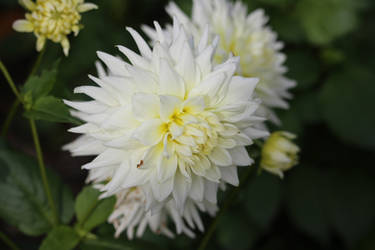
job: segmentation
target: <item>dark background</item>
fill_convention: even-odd
[[[374,169],[375,131],[375,72],[375,11],[374,0],[246,0],[249,9],[264,8],[270,17],[270,24],[279,34],[279,38],[284,41],[289,71],[288,76],[298,81],[298,86],[293,90],[294,96],[290,110],[278,112],[283,122],[282,129],[298,134],[297,144],[301,147],[300,163],[281,180],[274,176],[264,173],[247,185],[225,215],[221,218],[219,226],[210,243],[209,249],[289,249],[337,249],[370,250],[375,249],[375,173]],[[84,28],[77,37],[70,37],[71,49],[69,58],[64,58],[60,45],[49,43],[41,68],[47,67],[58,58],[63,57],[60,64],[57,86],[54,90],[54,96],[73,99],[72,90],[74,86],[89,82],[86,74],[94,72],[95,51],[100,50],[116,54],[114,45],[121,44],[134,49],[135,45],[124,26],[131,26],[138,30],[141,23],[151,24],[154,19],[164,23],[171,21],[163,10],[168,1],[156,0],[92,0],[100,9],[83,14]],[[24,82],[37,56],[35,49],[35,37],[31,34],[17,33],[11,29],[13,21],[23,17],[24,11],[15,0],[0,0],[0,56],[18,85]],[[79,167],[90,158],[73,158],[61,150],[62,145],[73,140],[75,136],[66,132],[70,125],[39,122],[38,126],[47,165],[55,170],[70,187],[76,195],[84,184],[86,172]],[[6,139],[12,147],[31,155],[35,155],[27,121],[19,110]],[[143,237],[163,248],[178,249],[194,249],[203,235],[198,232],[195,241],[181,235],[174,241],[161,236],[155,236],[149,232]],[[26,249],[36,249],[41,239],[22,236],[16,229],[0,222],[2,230]],[[4,121],[14,97],[4,78],[0,76],[0,117]],[[110,236],[113,232],[111,225],[103,225],[95,232],[99,235]],[[192,2],[179,0],[178,4],[185,10],[190,11]],[[206,229],[212,219],[205,217]]]

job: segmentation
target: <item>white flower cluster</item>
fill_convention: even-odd
[[[97,62],[98,77],[88,76],[98,86],[80,86],[75,89],[75,93],[83,93],[93,99],[85,102],[65,101],[73,109],[72,114],[85,122],[69,131],[82,134],[77,140],[65,146],[74,156],[93,155],[97,158],[82,167],[89,170],[88,180],[103,192],[102,197],[117,195],[117,204],[109,220],[115,227],[117,236],[126,230],[128,238],[140,237],[148,226],[154,232],[173,237],[168,222],[173,220],[177,232],[194,237],[193,229],[204,230],[199,211],[214,215],[217,209],[217,190],[227,184],[238,185],[237,166],[250,166],[253,162],[245,147],[251,145],[254,139],[266,137],[269,133],[261,127],[265,119],[262,107],[287,106],[283,98],[288,96],[286,89],[294,84],[281,75],[285,70],[281,65],[284,57],[278,52],[281,45],[275,41],[275,35],[264,24],[264,16],[258,12],[242,20],[246,14],[239,4],[233,5],[223,0],[195,0],[192,21],[174,5],[170,5],[167,10],[174,16],[173,25],[164,29],[155,21],[154,29],[146,28],[153,41],[151,47],[134,29],[128,28],[139,49],[139,54],[119,45],[118,50],[131,62],[99,51],[98,56],[107,69]],[[239,15],[234,16],[235,9],[239,11]]]

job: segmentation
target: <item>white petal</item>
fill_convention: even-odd
[[[108,107],[99,103],[95,101],[87,101],[83,102],[63,100],[64,103],[69,106],[82,112],[85,112],[91,114],[100,113],[105,112],[105,111]]]
[[[251,165],[254,161],[249,157],[248,153],[245,148],[246,147],[240,146],[228,150],[233,160],[233,164],[237,165],[238,166],[247,166]]]
[[[217,166],[213,165],[205,171],[205,178],[213,182],[215,182],[219,183],[220,177],[221,179],[221,174],[219,168]]]
[[[160,59],[160,70],[159,75],[160,93],[164,95],[173,95],[182,98],[186,97],[185,96],[185,90],[184,83],[182,79],[169,64],[167,60],[163,59]]]
[[[195,86],[196,82],[196,65],[195,65],[193,53],[188,43],[186,41],[185,44],[181,53],[181,56],[176,66],[176,71],[181,75],[184,80],[187,91],[191,89]]]
[[[203,200],[204,192],[204,186],[203,179],[200,177],[195,175],[194,174],[192,178],[192,182],[191,189],[189,195],[192,199],[199,202]]]
[[[142,123],[140,127],[139,127],[134,131],[133,136],[135,138],[145,145],[154,145],[158,143],[162,140],[163,134],[162,126],[163,124],[160,120],[156,119],[152,119],[154,120],[149,120]]]
[[[247,78],[239,76],[233,76],[229,85],[228,91],[226,96],[224,100],[224,102],[229,103],[234,103],[251,100],[253,92],[259,80],[258,78]]]
[[[74,93],[81,93],[85,94],[102,103],[110,106],[114,106],[117,104],[118,104],[116,100],[103,89],[98,87],[90,86],[79,86],[81,87],[77,87],[74,89]]]
[[[130,165],[128,174],[123,178],[122,184],[122,188],[127,189],[125,188],[130,188],[136,186],[140,186],[147,182],[148,180],[147,175],[148,177],[149,171],[150,170],[139,169],[135,166],[131,166]]]
[[[187,196],[190,190],[191,184],[192,183],[189,183],[183,175],[178,172],[176,172],[174,185],[173,194],[174,199],[176,203],[176,206],[179,212],[183,211],[183,210]]]
[[[160,116],[163,121],[169,121],[172,115],[180,110],[180,105],[182,101],[178,97],[174,96],[166,95],[161,95],[160,97],[159,95],[160,101]]]
[[[19,0],[20,4],[29,10],[33,10],[35,7],[35,3],[33,1],[29,0],[20,0],[20,2]]]
[[[137,93],[132,96],[132,111],[134,115],[138,118],[146,120],[155,118],[159,117],[159,97],[153,94],[141,93]]]
[[[106,53],[98,51],[97,54],[99,58],[103,61],[110,71],[114,73],[116,75],[123,76],[127,76],[128,74],[128,72],[127,67],[125,62],[118,58]]]
[[[216,204],[217,202],[217,195],[218,183],[213,182],[209,181],[205,181],[204,184],[204,192],[205,190],[204,196],[206,200],[212,203]]]
[[[86,12],[94,9],[98,9],[98,6],[92,3],[84,3],[80,5],[79,5],[77,9],[77,11],[83,13],[81,12]]]
[[[46,42],[46,38],[44,36],[40,36],[37,38],[36,49],[39,53],[44,47]]]
[[[150,66],[149,62],[144,58],[140,56],[134,52],[124,46],[118,45],[117,47],[129,60],[134,66],[137,66],[144,69],[148,69]]]
[[[167,179],[171,178],[175,175],[177,167],[177,157],[174,155],[168,158],[163,156],[157,168],[158,178],[158,180],[163,182],[164,181]]]
[[[158,182],[156,179],[156,177],[152,183],[151,181],[154,196],[156,200],[160,202],[166,199],[171,193],[173,189],[174,182],[174,178],[172,177],[162,182]]]
[[[209,159],[215,164],[219,166],[228,166],[232,164],[232,158],[230,154],[229,154],[227,150],[220,147],[217,147],[213,149],[210,155],[208,155]]]
[[[136,43],[140,53],[142,54],[142,56],[150,58],[152,57],[152,52],[150,48],[143,38],[140,36],[138,32],[133,29],[129,27],[127,27],[128,32],[131,34]]]
[[[237,171],[237,167],[233,166],[234,167],[222,167],[220,168],[222,180],[226,182],[235,186],[238,186],[239,184],[238,174]]]
[[[32,32],[34,28],[32,23],[26,20],[18,20],[13,23],[13,29],[19,32]]]
[[[183,103],[184,109],[188,109],[186,111],[193,114],[202,112],[205,108],[206,106],[205,101],[203,96],[197,96],[189,98]]]

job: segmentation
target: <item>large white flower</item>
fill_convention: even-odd
[[[209,212],[211,216],[215,215],[217,208],[215,205],[208,203],[197,203],[190,199],[186,200],[184,212],[181,216],[174,203],[171,199],[161,208],[159,212],[153,214],[149,211],[145,211],[146,198],[141,189],[136,187],[121,191],[116,195],[117,201],[113,212],[108,219],[109,223],[113,224],[116,230],[115,236],[118,237],[125,230],[129,239],[133,239],[135,233],[136,237],[141,237],[148,226],[152,232],[165,235],[169,237],[174,237],[174,233],[168,228],[169,221],[171,218],[175,225],[176,231],[178,234],[183,233],[192,238],[196,237],[192,230],[193,229],[197,228],[202,232],[204,229],[203,224],[199,214],[199,211]]]
[[[71,132],[84,134],[78,140],[65,147],[75,155],[98,155],[93,161],[82,167],[86,169],[98,169],[91,177],[95,183],[106,182],[102,189],[105,195],[110,195],[132,187],[140,187],[147,198],[146,210],[160,208],[168,199],[172,199],[180,213],[183,213],[185,201],[188,197],[197,202],[208,201],[215,204],[218,186],[221,181],[238,185],[237,166],[248,166],[254,161],[248,156],[245,146],[252,144],[252,140],[268,134],[254,128],[263,118],[253,115],[258,106],[258,100],[254,100],[252,95],[258,79],[234,76],[238,63],[238,58],[233,57],[221,64],[213,66],[212,59],[215,49],[215,44],[209,44],[206,35],[195,45],[193,38],[188,36],[180,23],[175,20],[172,33],[167,38],[157,22],[158,38],[152,49],[146,43],[135,30],[128,29],[136,42],[141,56],[122,46],[117,47],[130,60],[129,64],[118,58],[99,51],[98,56],[107,65],[108,73],[101,67],[99,71],[99,77],[89,76],[98,86],[83,86],[75,88],[75,93],[83,93],[94,99],[87,102],[65,102],[76,110],[73,114],[83,120],[86,124],[70,129]]]
[[[178,18],[183,23],[187,30],[193,34],[196,39],[206,35],[205,31],[208,25],[210,32],[209,37],[212,39],[216,34],[220,36],[220,42],[214,57],[216,63],[221,63],[226,60],[231,54],[240,57],[240,67],[237,68],[236,74],[248,77],[258,77],[260,81],[256,88],[256,94],[262,99],[262,104],[258,112],[269,116],[268,118],[277,123],[279,122],[272,108],[288,108],[288,104],[286,100],[291,97],[288,89],[295,86],[295,82],[287,78],[283,75],[287,69],[283,66],[286,56],[279,51],[284,47],[282,43],[277,41],[277,35],[266,25],[268,18],[264,15],[264,11],[260,9],[248,14],[246,6],[239,1],[233,3],[227,0],[193,0],[192,16],[190,18],[181,11],[174,2],[171,2],[166,9],[170,16]],[[153,40],[157,39],[157,32],[145,26],[144,30]],[[166,29],[171,32],[172,28],[170,26]]]

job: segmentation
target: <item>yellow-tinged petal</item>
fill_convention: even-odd
[[[33,10],[35,7],[35,3],[30,0],[19,0],[20,5],[21,5],[29,10]]]
[[[63,47],[63,51],[65,56],[68,56],[69,52],[70,46],[69,40],[65,37],[61,42],[61,46]]]
[[[98,9],[98,6],[92,3],[86,3],[79,5],[77,11],[83,13],[81,12],[86,12],[94,9]]]
[[[40,51],[44,48],[46,40],[44,36],[40,36],[37,38],[37,42],[36,47],[37,51]]]
[[[26,20],[22,19],[23,20],[18,20],[13,23],[13,29],[19,32],[32,32],[33,30],[33,24],[30,22]]]

